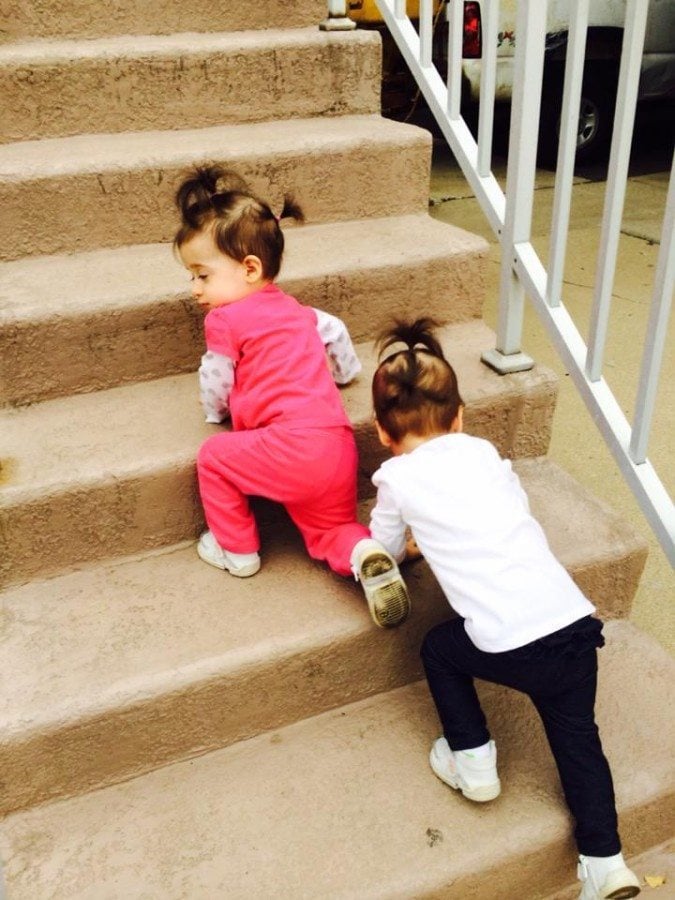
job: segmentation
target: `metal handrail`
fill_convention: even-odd
[[[499,0],[482,0],[484,40],[477,141],[460,113],[463,0],[447,0],[448,34],[448,71],[444,79],[432,61],[430,25],[433,18],[433,0],[420,0],[419,31],[407,15],[405,0],[376,0],[380,13],[501,245],[500,296],[495,348],[482,356],[484,362],[501,373],[525,370],[534,364],[521,348],[525,296],[529,297],[615,460],[670,561],[675,567],[675,508],[646,453],[675,280],[675,158],[671,176],[637,398],[635,422],[632,427],[602,376],[603,360],[636,105],[642,48],[649,0],[627,0],[614,127],[608,171],[599,260],[589,334],[585,342],[562,303],[562,277],[568,229],[589,0],[571,0],[573,8],[565,68],[560,140],[557,163],[550,258],[547,271],[530,241],[536,167],[536,142],[531,141],[539,123],[546,29],[547,0],[517,0],[515,59],[506,188],[503,192],[490,168]],[[347,15],[347,3],[332,0],[334,15]]]

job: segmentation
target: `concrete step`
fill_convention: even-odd
[[[4,485],[0,497],[0,585],[52,574],[73,564],[155,548],[196,536],[201,526],[201,508],[197,498],[194,461],[200,443],[221,426],[205,425],[197,397],[197,376],[192,373],[49,401],[24,408],[0,410],[0,432],[4,436],[0,469]],[[557,385],[552,371],[541,368],[500,378],[480,362],[481,352],[494,345],[494,335],[480,320],[446,327],[441,335],[461,379],[467,429],[494,442],[503,454],[514,457],[543,455],[547,450]],[[360,377],[343,391],[343,402],[356,430],[360,453],[361,497],[372,492],[369,476],[384,458],[372,426],[371,379],[376,362],[371,342],[356,346],[364,368]]]
[[[670,839],[664,843],[649,848],[645,851],[626,858],[627,864],[637,876],[642,886],[644,893],[645,900],[651,896],[656,900],[675,900],[675,839]],[[546,898],[546,900],[578,900],[579,894],[579,881],[575,882]],[[651,888],[657,890],[656,894],[651,893]],[[656,884],[651,884],[652,880],[656,880]],[[660,879],[665,879],[660,884]]]
[[[255,3],[214,3],[210,0],[193,0],[188,4],[180,0],[118,0],[113,4],[108,5],[82,0],[20,0],[6,7],[9,12],[3,17],[0,40],[65,37],[94,38],[107,35],[130,34],[170,34],[176,32],[196,32],[314,26],[326,17],[326,0],[261,0]]]
[[[68,256],[45,256],[0,263],[0,405],[16,405],[194,370],[203,351],[202,317],[189,296],[188,278],[167,243],[96,251]],[[482,238],[437,222],[426,214],[352,221],[286,229],[286,248],[280,284],[303,302],[342,316],[356,342],[372,337],[375,323],[394,313],[405,314],[414,302],[440,322],[461,322],[481,316],[487,246]],[[49,360],[49,367],[36,366],[36,359]]]
[[[34,41],[0,45],[0,143],[89,133],[194,128],[272,119],[378,113],[380,108],[380,37],[372,31],[324,32],[315,27],[300,29],[271,29],[225,33],[122,36],[94,40]]]
[[[0,259],[10,259],[41,254],[69,253],[102,248],[173,240],[177,223],[172,197],[185,169],[200,162],[216,161],[239,172],[275,209],[281,209],[284,193],[292,193],[303,208],[310,223],[411,214],[427,211],[431,136],[426,130],[370,115],[284,120],[167,132],[154,131],[88,135],[21,142],[0,146],[0,202],[4,211],[0,224]]]
[[[427,628],[447,615],[447,605],[424,562],[404,568],[414,608],[407,623],[387,633],[372,626],[358,585],[307,559],[294,528],[278,520],[263,530],[263,570],[253,578],[242,582],[200,562],[191,543],[135,558],[88,566],[43,583],[38,581],[0,593],[3,634],[0,680],[4,684],[0,760],[4,788],[0,810],[9,811],[53,797],[80,793],[192,755],[199,754],[420,678],[417,650]],[[533,510],[548,537],[553,551],[605,617],[627,616],[646,555],[646,544],[616,514],[596,501],[555,465],[542,458],[515,462]],[[366,504],[360,515],[367,522]]]
[[[554,766],[534,710],[524,697],[495,686],[478,685],[498,748],[503,791],[499,799],[488,805],[471,804],[435,778],[427,764],[429,745],[438,733],[438,724],[424,683],[415,683],[283,728],[272,724],[267,734],[85,796],[14,814],[0,823],[0,843],[11,900],[72,900],[88,898],[230,898],[242,900],[338,898],[342,900],[401,900],[431,898],[490,900],[500,897],[540,900],[574,878],[575,859],[569,817],[562,799]],[[663,734],[663,711],[669,704],[675,663],[664,649],[626,622],[606,625],[607,646],[600,652],[599,724],[613,772],[626,856],[631,856],[672,836],[673,772],[670,744],[653,736]],[[124,753],[124,733],[108,749]],[[382,653],[392,636],[380,636]]]

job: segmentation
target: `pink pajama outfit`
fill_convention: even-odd
[[[197,463],[200,492],[207,523],[220,546],[236,554],[259,550],[258,530],[247,499],[254,494],[282,503],[301,532],[310,556],[325,561],[340,575],[350,575],[350,557],[355,544],[370,532],[356,521],[356,491],[357,451],[352,430],[327,363],[326,351],[317,331],[317,315],[272,284],[237,302],[212,310],[205,319],[207,351],[233,361],[234,381],[228,398],[233,430],[212,435],[200,448]]]

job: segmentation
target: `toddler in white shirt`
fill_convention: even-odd
[[[567,804],[576,821],[575,836],[579,852],[578,876],[583,883],[581,900],[632,898],[639,893],[639,881],[626,866],[621,853],[611,772],[603,752],[594,715],[597,675],[597,648],[604,644],[601,621],[592,615],[596,611],[551,552],[541,526],[530,514],[527,497],[510,465],[489,442],[463,433],[463,404],[454,372],[432,332],[435,323],[428,318],[409,323],[399,321],[380,338],[381,353],[389,352],[375,372],[372,389],[378,436],[393,455],[373,475],[378,497],[371,516],[371,534],[400,562],[407,556],[407,528],[458,616],[430,630],[420,650],[428,683],[444,731],[433,743],[429,764],[440,779],[472,801],[493,801],[502,790],[496,767],[496,750],[474,687],[474,677],[504,685],[528,694],[540,715],[557,765]]]

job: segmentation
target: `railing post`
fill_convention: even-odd
[[[327,18],[320,22],[319,26],[320,30],[331,31],[353,30],[356,26],[356,22],[350,19],[347,15],[347,0],[328,0],[327,5]]]
[[[635,406],[635,416],[630,446],[630,457],[636,465],[643,464],[646,459],[647,447],[666,338],[675,282],[675,151],[671,163],[671,171],[655,277],[652,301]]]
[[[501,268],[497,346],[482,355],[482,361],[501,374],[527,370],[533,367],[533,360],[521,351],[521,343],[524,308],[524,292],[522,280],[516,274],[517,257],[516,247],[530,241],[533,198],[536,167],[537,134],[539,121],[546,26],[547,3],[540,0],[522,0],[518,5],[516,27],[517,34],[507,174],[505,219],[503,231],[500,237],[501,251]]]
[[[589,331],[586,375],[591,382],[599,381],[602,376],[603,357],[607,338],[613,286],[616,267],[633,133],[640,72],[649,2],[645,0],[630,0],[627,4],[614,122],[608,170],[598,264]]]

